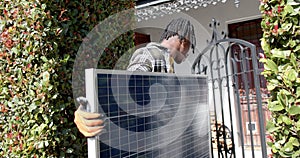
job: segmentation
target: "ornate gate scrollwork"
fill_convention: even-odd
[[[216,150],[218,157],[227,158],[237,158],[235,140],[239,142],[238,146],[242,151],[242,155],[237,157],[249,158],[250,154],[245,154],[244,134],[245,130],[243,127],[240,97],[239,90],[244,89],[247,93],[251,89],[249,80],[254,80],[255,97],[255,106],[250,101],[250,97],[246,95],[246,104],[244,104],[248,110],[247,116],[250,124],[252,120],[250,110],[254,106],[258,109],[259,123],[259,130],[262,155],[264,158],[267,156],[266,147],[263,110],[262,105],[261,91],[259,79],[260,72],[258,68],[258,63],[259,55],[257,54],[255,45],[241,39],[227,38],[224,32],[219,34],[216,27],[220,24],[214,18],[209,26],[212,28],[212,37],[207,46],[200,53],[197,57],[192,66],[192,73],[197,74],[203,74],[208,75],[208,81],[212,98],[210,105],[214,108],[213,115],[214,119],[211,123],[211,134],[212,140],[211,144],[212,148],[212,156],[213,158]],[[254,153],[253,133],[250,129],[249,134],[251,141],[252,158],[256,157]],[[234,139],[234,129],[238,138]]]
[[[218,128],[217,133],[218,137],[220,138],[218,146],[218,149],[222,151],[220,151],[218,152],[222,154],[222,157],[224,157],[223,153],[229,155],[229,157],[232,157],[233,151],[232,153],[233,148],[231,139],[232,139],[231,131],[227,126],[223,125],[222,125]],[[223,142],[226,141],[226,143]]]

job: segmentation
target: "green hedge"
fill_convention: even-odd
[[[73,0],[39,1],[27,0],[0,1],[0,70],[1,68],[0,79],[0,157],[87,157],[87,152],[86,139],[79,133],[73,121],[73,116],[76,109],[74,102],[72,91],[72,70],[75,57],[79,47],[84,37],[101,21],[111,15],[134,6],[134,0],[121,0],[117,1],[109,0],[85,0],[85,1]],[[107,48],[99,63],[101,68],[112,68],[120,56],[129,48],[133,46],[133,34],[131,31],[121,36]],[[120,44],[118,41],[127,41]]]
[[[279,158],[280,157],[294,157],[292,158],[300,157],[300,87],[300,10],[300,4],[299,0],[261,0],[260,10],[261,10],[263,19],[261,25],[264,32],[261,43],[266,56],[266,58],[261,60],[265,64],[265,69],[263,73],[266,78],[268,83],[267,88],[271,93],[271,97],[268,103],[268,108],[271,112],[271,118],[266,126],[269,133],[268,145],[271,149],[271,157]]]

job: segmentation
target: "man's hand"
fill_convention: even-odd
[[[102,115],[97,113],[86,112],[84,109],[85,109],[84,105],[81,104],[77,110],[75,112],[75,117],[74,121],[77,126],[77,127],[82,134],[87,137],[91,137],[96,135],[99,134],[105,130],[104,127],[104,121]],[[81,97],[80,99],[82,99]]]

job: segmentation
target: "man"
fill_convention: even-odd
[[[136,50],[132,56],[129,64],[127,70],[130,71],[139,71],[152,72],[157,71],[155,67],[158,65],[163,68],[159,72],[174,73],[174,61],[178,64],[182,63],[188,55],[190,48],[194,49],[196,44],[196,40],[194,32],[194,28],[190,21],[182,18],[178,18],[173,20],[169,23],[161,36],[160,43],[150,43],[145,47]],[[83,135],[87,137],[91,137],[96,135],[102,132],[104,127],[103,125],[104,121],[101,119],[101,114],[85,112],[81,106],[75,111],[75,119],[74,121],[77,126],[79,130]]]

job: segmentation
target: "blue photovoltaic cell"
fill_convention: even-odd
[[[105,127],[108,131],[98,136],[99,144],[99,158],[108,158],[112,157],[119,158],[128,157],[133,158],[148,157],[167,158],[176,157],[180,158],[185,157],[190,158],[205,157],[209,157],[209,138],[207,94],[207,82],[206,77],[193,75],[157,74],[159,73],[137,73],[122,71],[117,71],[97,70],[97,82],[98,104],[98,112],[104,114],[107,120]]]

